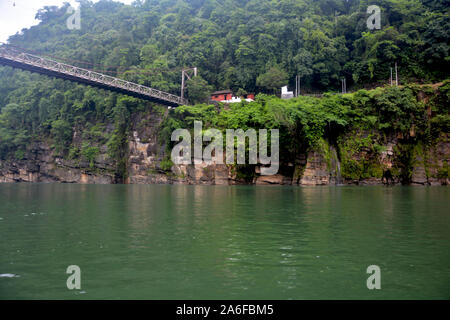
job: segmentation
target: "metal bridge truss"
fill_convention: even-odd
[[[178,96],[164,92],[148,87],[137,84],[89,70],[80,68],[30,54],[5,46],[0,46],[0,64],[6,65],[25,70],[68,80],[97,87],[111,91],[120,93],[168,106],[175,107],[188,104],[187,100]]]

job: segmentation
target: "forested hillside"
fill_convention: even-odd
[[[180,71],[182,67],[198,67],[203,78],[216,89],[226,89],[254,91],[270,90],[272,84],[264,76],[273,68],[293,84],[296,75],[301,75],[305,88],[324,91],[340,88],[340,78],[346,77],[350,85],[361,85],[388,80],[390,69],[397,61],[402,80],[435,81],[443,78],[449,66],[449,34],[450,26],[448,0],[261,0],[163,0],[136,1],[133,7],[110,1],[101,1],[95,4],[81,0],[81,30],[70,30],[66,28],[67,8],[45,7],[36,14],[41,24],[11,38],[10,43],[43,54],[47,54],[66,59],[81,66],[97,69],[163,90],[178,93],[180,85]],[[382,11],[381,30],[369,31],[366,22],[369,16],[366,12],[369,5],[378,5]]]
[[[401,84],[441,82],[448,77],[450,24],[448,0],[154,0],[136,1],[131,6],[104,0],[94,3],[81,0],[81,30],[69,30],[66,25],[67,7],[45,7],[37,13],[40,24],[11,37],[8,44],[37,54],[176,94],[180,94],[181,70],[186,67],[198,67],[200,76],[188,82],[187,94],[192,103],[206,102],[212,90],[231,89],[235,92],[250,92],[272,94],[282,85],[294,85],[296,76],[300,75],[304,92],[338,92],[343,78],[347,78],[347,87],[353,91],[387,84],[391,69],[397,62]],[[31,141],[49,141],[53,151],[66,159],[85,159],[92,166],[105,145],[108,156],[116,161],[117,175],[126,176],[126,149],[130,133],[130,123],[138,113],[145,113],[151,106],[147,102],[89,87],[0,66],[0,159],[25,159]],[[298,99],[284,103],[261,96],[253,106],[237,106],[220,117],[220,126],[233,127],[238,123],[244,127],[267,127],[280,126],[284,133],[285,145],[311,146],[325,135],[343,134],[358,127],[377,130],[388,135],[409,133],[412,125],[419,133],[413,136],[429,142],[448,131],[448,83],[438,90],[427,89],[430,96],[437,94],[429,111],[424,103],[415,100],[420,87],[376,91],[370,94],[364,91],[345,99],[328,95],[322,100]],[[201,106],[172,112],[160,132],[167,134],[177,124],[186,124],[184,116],[194,113],[197,118],[208,118],[212,107]],[[381,9],[381,30],[367,30],[368,5],[378,5]],[[153,105],[153,109],[164,115],[165,109]],[[212,126],[218,121],[209,119]]]

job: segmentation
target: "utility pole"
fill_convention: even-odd
[[[184,94],[186,87],[186,79],[188,80],[192,80],[192,77],[197,77],[198,75],[198,68],[196,67],[193,68],[183,69],[182,72],[181,94],[181,98],[184,98]]]
[[[295,97],[298,97],[298,74],[296,77],[296,86],[295,93]]]
[[[184,99],[184,93],[185,89],[184,91],[185,85],[185,70],[182,70],[182,77],[181,92],[181,98]]]
[[[398,72],[397,61],[395,64],[396,81],[396,86],[400,85],[399,84],[398,77]]]
[[[299,84],[299,89],[298,94],[300,97],[301,93],[301,79],[300,75],[298,80]]]
[[[390,86],[393,86],[393,69],[391,66],[390,71]]]
[[[341,81],[342,94],[346,94],[347,93],[346,82],[346,78],[342,78]]]
[[[296,85],[295,96],[297,97],[301,95],[301,79],[299,75],[297,75],[296,78]]]

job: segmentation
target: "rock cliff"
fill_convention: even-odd
[[[450,183],[448,176],[448,161],[450,154],[450,145],[446,133],[432,147],[419,144],[412,145],[398,137],[382,138],[375,133],[359,132],[349,133],[333,144],[324,141],[318,146],[298,155],[295,163],[281,163],[279,174],[272,176],[261,176],[261,166],[230,166],[218,164],[209,165],[173,165],[169,159],[166,147],[158,138],[158,129],[164,115],[149,112],[135,115],[124,154],[126,154],[126,171],[122,180],[117,177],[117,162],[108,155],[106,145],[98,145],[99,152],[91,162],[85,159],[71,160],[61,156],[52,148],[49,142],[37,142],[29,145],[27,151],[22,160],[0,160],[0,183],[23,182],[102,184],[126,183],[131,184],[185,184],[208,185],[235,185],[240,184],[321,186],[343,184],[366,185],[387,184],[446,185]],[[80,135],[76,130],[73,136]]]

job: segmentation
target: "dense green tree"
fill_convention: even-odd
[[[273,66],[265,73],[261,75],[257,78],[257,84],[259,87],[264,88],[267,92],[271,93],[275,93],[280,88],[285,85],[287,85],[288,79],[288,73],[281,68],[277,66]]]
[[[62,151],[66,148],[68,147],[68,143],[70,143],[72,138],[72,127],[70,123],[64,120],[57,120],[52,123],[51,127],[51,133],[55,142],[57,151]]]
[[[187,93],[190,100],[195,103],[203,103],[208,102],[209,99],[213,89],[204,79],[199,76],[197,76],[187,82]]]

